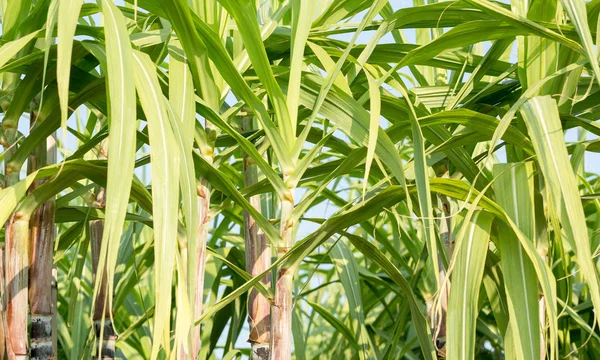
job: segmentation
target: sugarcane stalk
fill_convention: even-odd
[[[56,266],[54,265],[52,269],[52,288],[51,292],[52,302],[52,346],[56,353],[58,349],[58,345],[57,318],[57,306],[58,292],[57,285],[58,271]]]
[[[195,281],[193,285],[193,308],[194,320],[199,319],[202,314],[204,297],[204,286],[206,262],[206,249],[210,220],[209,216],[211,188],[207,179],[201,177],[197,182],[197,189],[198,225],[195,259],[196,263]],[[188,63],[192,76],[193,84],[197,93],[206,103],[209,107],[218,112],[221,104],[220,94],[221,90],[215,81],[212,73],[213,69],[206,52],[194,60]],[[196,138],[202,158],[210,164],[214,161],[214,142],[216,138],[215,128],[209,120],[205,119],[204,131],[208,139],[208,143]],[[196,359],[201,348],[201,324],[195,324],[193,329],[190,350],[193,359]],[[192,7],[193,11],[207,24],[214,25],[214,19],[207,19],[206,13],[197,8]],[[189,282],[193,282],[192,275]],[[185,357],[185,350],[181,352]],[[189,50],[184,47],[185,53]]]
[[[29,358],[28,339],[27,335],[28,293],[28,266],[29,218],[18,213],[11,216],[8,223],[5,236],[6,240],[6,247],[7,265],[6,274],[8,302],[6,311],[8,331],[8,355],[10,360],[24,360]]]
[[[95,305],[93,314],[94,330],[97,344],[102,344],[99,348],[95,346],[93,354],[93,359],[114,359],[115,353],[115,343],[117,338],[110,316],[112,311],[109,307],[106,297],[108,291],[107,287],[108,281],[106,272],[102,269],[101,285],[95,300]],[[104,220],[94,220],[89,223],[90,231],[90,238],[92,257],[93,280],[95,284],[98,275],[98,266],[104,228]],[[94,207],[100,208],[104,208],[105,204],[105,188],[100,188],[93,204]]]
[[[202,315],[203,307],[203,296],[206,261],[206,248],[209,224],[210,189],[210,185],[206,179],[202,178],[198,182],[197,186],[198,196],[197,202],[199,219],[198,224],[198,233],[196,255],[196,280],[194,292],[194,319],[198,319]],[[201,326],[197,324],[194,328],[192,347],[193,358],[196,358],[201,345],[201,339],[200,334]],[[204,156],[205,160],[212,162],[212,156]]]
[[[28,296],[29,218],[15,212],[7,221],[5,229],[5,298],[6,304],[5,319],[6,349],[9,360],[18,359],[28,359],[29,352],[27,331],[28,319]],[[16,151],[18,121],[9,120],[5,118],[2,123],[4,134],[3,144],[6,150],[5,155],[5,186],[9,187],[15,185],[19,180],[19,169],[9,166],[9,161]],[[35,116],[32,111],[31,117]]]
[[[440,271],[440,278],[441,286],[438,297],[437,304],[432,310],[432,319],[434,331],[435,344],[439,357],[446,357],[446,325],[449,295],[450,295],[450,281],[445,279],[448,277],[446,266],[442,260],[442,254],[439,254],[438,260]],[[454,246],[454,240],[452,234],[452,224],[451,205],[449,200],[444,194],[439,194],[439,199],[442,209],[442,216],[439,221],[439,225],[440,237],[448,258],[451,258]],[[443,163],[436,167],[437,176],[443,178],[449,178],[447,164]]]
[[[52,359],[55,355],[55,349],[52,344],[53,330],[52,322],[54,309],[52,296],[53,272],[53,247],[55,236],[54,214],[55,210],[55,199],[49,199],[33,212],[30,222],[30,243],[29,260],[30,264],[29,273],[29,286],[30,318],[31,324],[30,335],[31,359]],[[56,163],[56,150],[54,138],[51,137],[36,149],[34,153],[29,156],[28,171],[30,173],[46,165]],[[44,180],[37,180],[32,184],[31,191],[42,184]],[[32,116],[32,126],[36,118]]]
[[[5,329],[7,328],[6,323],[6,318],[5,314],[6,304],[5,277],[5,249],[3,244],[0,248],[0,360],[4,360],[6,356],[6,336]],[[0,190],[4,188],[4,183],[0,181]]]
[[[209,209],[210,211],[210,196],[211,189],[210,184],[207,179],[201,177],[197,181],[196,185],[197,195],[197,205],[198,215],[196,245],[195,254],[190,253],[186,245],[181,253],[191,261],[186,265],[192,267],[191,256],[195,256],[195,275],[195,281],[191,275],[189,280],[190,284],[189,289],[193,289],[190,295],[193,306],[194,321],[200,318],[203,311],[205,270],[206,266],[206,250],[210,220]],[[214,142],[216,138],[216,134],[211,123],[206,120],[205,127],[208,142],[196,138],[202,158],[211,165],[213,163],[214,155]],[[194,324],[191,334],[191,339],[189,349],[182,349],[179,352],[179,359],[197,359],[201,346],[201,324]]]
[[[271,355],[272,359],[285,360],[291,360],[292,343],[292,308],[293,270],[284,263],[278,271],[275,296],[275,302],[271,309],[272,323]],[[277,249],[277,255],[279,258],[286,254],[294,244],[295,236],[295,225],[292,219],[292,214],[294,207],[294,201],[293,196],[295,189],[290,187],[287,196],[281,200],[280,233],[282,240]]]
[[[204,291],[204,286],[206,262],[206,250],[210,220],[209,214],[211,189],[210,184],[206,178],[200,178],[197,182],[197,195],[198,225],[195,260],[196,268],[196,279],[193,292],[194,299],[193,308],[194,319],[199,319],[203,311]],[[205,126],[205,130],[208,136],[209,143],[202,143],[198,142],[200,149],[200,154],[205,161],[212,165],[214,157],[214,141],[216,138],[216,134],[211,123],[206,121]],[[191,350],[192,358],[196,359],[201,348],[201,325],[197,323],[194,327],[192,335]]]
[[[446,357],[446,339],[447,331],[446,323],[447,317],[448,303],[450,292],[450,281],[446,279],[448,274],[443,263],[439,258],[441,287],[440,289],[438,302],[437,302],[439,309],[434,309],[435,316],[433,316],[434,322],[435,344],[438,351],[438,356],[442,357]],[[451,223],[450,204],[448,199],[445,195],[440,195],[440,201],[442,205],[442,218],[439,223],[440,236],[449,258],[453,251],[453,241],[451,231]]]
[[[95,300],[95,306],[93,312],[94,331],[96,339],[96,343],[100,346],[95,346],[93,352],[93,359],[114,359],[115,355],[115,345],[117,336],[111,320],[112,310],[110,303],[107,299],[108,289],[108,278],[105,269],[98,269],[100,255],[104,230],[104,220],[98,219],[89,222],[90,240],[92,260],[93,282],[96,283],[100,271],[102,272],[101,283],[98,293]],[[105,188],[98,188],[96,197],[92,204],[93,207],[104,209],[106,200]],[[106,148],[106,142],[100,145],[98,155],[98,159],[107,159]]]
[[[93,355],[93,359],[114,359],[115,353],[115,343],[117,337],[111,319],[112,310],[110,308],[106,298],[108,290],[108,278],[105,270],[101,269],[102,273],[101,284],[95,301],[95,305],[93,314],[94,330],[96,338],[96,343],[101,345],[94,347]],[[99,275],[99,271],[98,267],[103,234],[104,230],[104,220],[91,220],[89,225],[92,259],[93,281],[96,282]],[[104,208],[105,204],[105,189],[100,187],[92,206],[99,208]]]
[[[251,360],[268,360],[270,357],[270,330],[271,326],[270,305],[269,301],[255,289],[252,289],[248,296],[248,305],[249,341],[251,345]],[[248,212],[244,212],[244,228],[246,269],[253,277],[264,272],[271,265],[271,251],[268,245],[266,237],[263,231],[258,227],[253,219]],[[257,167],[253,162],[252,158],[247,156],[244,159],[244,182],[246,187],[258,183],[258,171]],[[252,130],[252,117],[245,115],[242,119],[242,131],[247,131]],[[250,196],[249,201],[252,206],[260,212],[261,208],[260,195]],[[271,284],[270,273],[261,280],[269,288]]]
[[[5,311],[6,307],[5,280],[5,270],[4,256],[5,250],[3,245],[0,249],[0,287],[1,291],[0,300],[0,360],[4,360],[6,353],[6,336],[5,332],[6,326],[6,322]]]

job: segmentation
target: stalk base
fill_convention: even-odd
[[[254,360],[269,360],[270,358],[270,353],[269,344],[252,343],[251,348],[251,359]]]
[[[44,360],[53,359],[54,355],[52,343],[52,315],[31,315],[31,335],[30,354],[31,360]]]
[[[106,360],[115,358],[115,344],[117,336],[110,320],[106,320],[103,322],[100,320],[95,320],[94,323],[94,328],[97,340],[100,341],[101,331],[102,327],[103,337],[101,347],[101,352],[100,356],[95,355],[91,358],[94,360]]]

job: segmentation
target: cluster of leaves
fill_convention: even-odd
[[[0,72],[2,84],[5,177],[9,186],[0,192],[0,221],[5,222],[13,212],[27,216],[46,200],[55,197],[58,234],[53,257],[58,270],[58,322],[59,358],[88,358],[94,344],[90,313],[99,284],[92,283],[88,222],[106,220],[99,265],[107,271],[119,354],[128,359],[168,358],[188,342],[193,320],[202,325],[200,358],[248,357],[245,328],[247,291],[254,287],[271,300],[274,292],[244,271],[243,211],[249,212],[275,249],[282,241],[277,223],[293,226],[299,238],[288,252],[274,260],[269,272],[286,265],[295,271],[292,333],[295,358],[432,359],[444,351],[450,359],[491,358],[532,359],[565,357],[600,358],[600,335],[593,315],[600,310],[600,286],[597,257],[600,246],[600,179],[585,155],[600,151],[597,119],[600,71],[596,49],[600,1],[568,0],[514,0],[507,4],[485,0],[434,1],[414,0],[412,6],[395,10],[389,1],[243,0],[131,0],[117,5],[111,0],[16,0],[3,2]],[[205,310],[199,319],[193,317],[198,218],[197,181],[210,184],[208,256],[204,274]],[[63,160],[11,183],[35,148],[56,132]],[[258,183],[244,187],[244,160],[256,164],[260,175]],[[33,102],[37,121],[31,129],[9,136],[26,117]],[[92,206],[98,186],[107,188],[106,209]],[[255,129],[242,132],[241,117],[253,117]],[[252,194],[261,196],[261,212],[247,201]],[[108,137],[108,160],[98,159],[98,153]],[[576,142],[565,142],[565,130],[577,131]],[[49,181],[27,194],[34,179]],[[284,202],[292,203],[291,213],[280,211]]]

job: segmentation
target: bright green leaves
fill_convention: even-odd
[[[8,42],[4,44],[0,48],[0,67],[3,66],[13,57],[27,45],[30,41],[36,37],[39,32],[38,30],[27,35],[15,40]]]
[[[484,211],[476,211],[468,221],[457,228],[466,227],[466,231],[462,231],[463,236],[456,239],[457,243],[454,266],[451,277],[452,282],[448,307],[447,320],[447,355],[449,359],[462,360],[473,359],[475,354],[475,328],[479,310],[478,301],[482,281],[493,215]]]
[[[286,142],[271,119],[265,106],[244,80],[236,68],[223,45],[220,38],[211,29],[196,16],[190,13],[187,3],[182,0],[175,0],[171,2],[161,2],[162,6],[170,19],[179,37],[186,55],[190,61],[190,65],[196,87],[200,86],[202,79],[198,71],[194,71],[200,67],[194,64],[194,58],[203,55],[198,53],[201,49],[210,48],[207,54],[224,79],[231,88],[234,94],[251,107],[266,133],[284,171],[291,171],[293,166]],[[263,54],[257,49],[257,62],[264,61]],[[265,70],[267,77],[272,70]]]
[[[316,303],[308,301],[309,305],[335,329],[335,331],[342,335],[351,346],[361,354],[361,360],[364,356],[364,353],[361,352],[360,348],[355,336],[352,332],[342,321],[338,319],[329,311],[320,305]]]
[[[169,69],[169,118],[177,143],[177,148],[181,156],[179,180],[182,200],[182,213],[185,220],[186,229],[185,244],[185,251],[181,251],[182,255],[178,262],[179,280],[177,286],[178,292],[185,292],[177,297],[179,311],[177,313],[176,328],[178,332],[176,336],[176,346],[179,350],[185,344],[184,339],[189,339],[193,324],[193,311],[190,310],[195,298],[194,288],[197,280],[196,253],[198,245],[197,234],[199,213],[197,201],[196,175],[193,160],[193,153],[194,129],[196,124],[194,100],[194,89],[192,81],[192,76],[180,49],[172,47],[170,52]]]
[[[462,86],[458,92],[451,101],[447,103],[446,109],[447,111],[455,108],[457,104],[461,103],[474,89],[475,85],[480,82],[491,66],[505,53],[506,49],[512,45],[512,39],[504,39],[495,41],[487,52],[485,56],[469,77],[469,78]]]
[[[290,114],[291,128],[295,131],[297,123],[297,118],[299,103],[299,97],[301,76],[304,59],[304,50],[314,16],[318,1],[314,0],[292,0],[292,30],[291,49],[290,72],[287,95],[287,107]]]
[[[558,44],[554,41],[534,35],[517,37],[519,64],[519,74],[522,84],[525,89],[551,74],[557,70],[558,58]],[[520,9],[518,14],[529,18],[530,20],[552,22],[557,18],[557,4],[552,2],[540,1],[533,1],[529,9],[525,8],[526,3],[522,4],[523,9]],[[539,91],[540,94],[550,94],[552,83],[546,83]],[[570,51],[567,48],[562,51]]]
[[[339,58],[334,69],[328,72],[322,83],[315,100],[313,104],[308,107],[312,110],[307,126],[301,135],[294,151],[294,155],[298,156],[308,133],[308,129],[312,126],[324,103],[334,83],[341,71],[359,35],[370,21],[374,18],[385,5],[388,2],[384,0],[375,0],[372,4],[365,16],[361,20],[361,21],[348,44]]]
[[[193,19],[193,14],[187,3],[182,1],[170,1],[168,2],[160,2],[156,5],[162,7],[176,32],[186,53],[190,69],[193,75],[194,84],[198,93],[203,95],[204,99],[209,103],[211,107],[217,107],[220,101],[213,76],[208,69],[208,53],[207,48],[196,32]],[[212,31],[206,26],[208,32]]]
[[[274,189],[281,198],[284,198],[288,192],[287,186],[284,183],[280,176],[263,157],[252,143],[239,133],[224,119],[209,107],[207,105],[203,100],[197,101],[198,107],[198,111],[216,126],[220,128],[224,132],[234,138],[238,144],[253,160],[270,182]]]
[[[596,80],[600,85],[600,67],[598,63],[598,55],[597,51],[594,47],[594,44],[588,23],[586,7],[586,2],[583,0],[560,0],[569,17],[574,28],[576,29],[581,41],[587,58],[592,68],[596,78]]]
[[[354,247],[375,263],[385,272],[389,275],[392,281],[405,293],[414,325],[424,358],[428,360],[432,360],[436,358],[434,346],[430,330],[426,320],[418,305],[413,291],[410,284],[398,269],[394,265],[378,248],[368,241],[359,236],[345,233],[345,236],[350,240]]]
[[[576,71],[584,65],[581,61],[576,63],[573,63],[557,71],[534,84],[530,84],[528,88],[521,96],[518,100],[514,102],[510,108],[502,117],[498,126],[494,132],[491,142],[489,153],[490,156],[495,146],[508,130],[514,117],[519,110],[521,106],[527,102],[532,97],[543,87],[546,82],[561,75],[570,73],[572,71]]]
[[[108,301],[112,302],[114,275],[119,245],[126,213],[133,176],[135,157],[136,110],[135,87],[130,78],[134,68],[132,56],[132,51],[123,15],[111,0],[104,0],[100,3],[105,24],[106,54],[106,72],[108,77],[109,123],[110,140],[108,150],[108,174],[106,192],[106,208],[105,229],[103,235],[98,269],[106,269],[108,280]],[[101,281],[97,281],[95,285],[95,294],[99,291]]]
[[[60,2],[59,0],[52,0],[49,7],[47,15],[45,28],[46,28],[45,40],[43,75],[42,83],[42,87],[44,87],[46,82],[46,71],[49,59],[53,33],[55,27],[58,19],[58,13]],[[40,109],[43,103],[43,98],[44,92],[42,92],[40,102]]]
[[[2,28],[4,36],[12,40],[15,38],[15,34],[20,30],[20,26],[25,18],[26,18],[31,6],[31,1],[27,0],[19,0],[9,1],[3,0],[0,4],[2,15]]]
[[[531,98],[522,108],[521,113],[531,136],[541,171],[548,189],[549,202],[553,210],[560,219],[568,241],[575,251],[580,271],[587,284],[596,311],[600,311],[600,285],[591,252],[591,246],[588,235],[585,217],[578,190],[577,181],[570,164],[556,102],[549,96]]]
[[[367,330],[365,326],[365,321],[364,308],[362,296],[362,291],[360,286],[359,269],[358,265],[351,250],[343,242],[339,241],[331,248],[330,256],[336,268],[345,291],[347,297],[351,321],[351,328],[354,333],[353,339],[357,339],[358,343],[360,359],[368,359],[372,358],[369,354],[369,340]]]
[[[513,232],[506,224],[498,223],[498,245],[500,250],[501,260],[510,317],[509,324],[512,330],[514,349],[519,359],[527,359],[536,360],[540,358],[540,337],[538,291],[536,274],[532,264]],[[494,185],[497,204],[502,207],[527,238],[532,242],[535,237],[534,186],[533,163],[512,163],[510,164],[498,164],[494,166],[495,181]]]
[[[368,149],[365,164],[365,172],[363,182],[363,198],[366,191],[371,165],[375,155],[375,151],[377,144],[377,140],[379,128],[381,107],[379,86],[376,83],[375,79],[365,70],[365,74],[367,78],[369,87],[370,115],[369,134],[367,148]]]
[[[179,192],[180,160],[180,154],[175,135],[170,125],[166,108],[166,102],[157,79],[156,68],[149,56],[136,51],[133,56],[136,63],[135,82],[138,95],[148,122],[148,132],[151,150],[151,165],[154,185],[152,190],[155,252],[155,295],[156,309],[153,338],[152,359],[157,359],[160,344],[169,355],[170,343],[170,325],[171,291],[173,284],[173,275],[175,268],[175,258],[177,247],[177,239]]]
[[[578,43],[556,32],[528,19],[518,15],[505,8],[498,3],[486,0],[463,0],[463,1],[480,9],[484,12],[510,26],[516,30],[521,32],[522,35],[527,34],[538,35],[561,43],[577,51],[581,51],[582,49]],[[498,34],[502,32],[501,28],[496,30],[492,30],[491,33]],[[483,32],[482,28],[479,32]]]
[[[430,255],[429,260],[433,269],[435,289],[436,291],[440,289],[440,275],[439,256],[434,222],[432,202],[430,192],[430,187],[429,174],[425,152],[425,139],[420,125],[418,121],[416,111],[412,103],[412,100],[405,88],[402,86],[397,88],[407,101],[410,111],[408,115],[411,129],[414,152],[413,158],[414,162],[415,181],[417,189],[418,203],[423,228],[423,232],[428,253]],[[407,196],[409,210],[411,207],[410,198]]]
[[[12,212],[31,213],[44,199],[61,193],[58,212],[60,240],[54,256],[60,271],[77,285],[59,291],[60,306],[59,337],[75,358],[83,357],[89,329],[90,282],[85,245],[75,249],[87,216],[106,220],[102,260],[115,292],[115,325],[122,331],[117,345],[125,358],[178,357],[190,343],[195,281],[198,213],[195,177],[200,176],[211,187],[209,245],[226,251],[211,254],[204,273],[209,300],[200,319],[203,323],[201,357],[220,356],[216,339],[228,338],[222,357],[238,356],[245,294],[255,285],[271,302],[274,295],[243,271],[242,239],[238,231],[244,209],[252,215],[271,243],[280,243],[276,197],[289,200],[290,188],[299,188],[289,222],[302,234],[309,220],[323,225],[280,257],[268,271],[292,265],[303,288],[296,295],[293,327],[296,358],[327,357],[338,349],[359,358],[436,358],[430,323],[423,312],[436,298],[430,296],[445,230],[436,227],[434,194],[444,194],[470,210],[448,271],[452,290],[447,336],[449,358],[479,358],[483,350],[472,344],[490,342],[496,355],[536,360],[546,351],[551,359],[576,348],[580,357],[599,338],[591,333],[591,299],[599,310],[597,263],[598,185],[585,155],[598,149],[596,140],[565,144],[562,130],[579,127],[596,133],[596,88],[591,76],[598,72],[592,41],[600,2],[531,0],[504,2],[473,0],[444,2],[420,1],[393,13],[391,2],[360,0],[319,1],[315,0],[264,1],[259,10],[253,0],[127,0],[133,7],[111,0],[94,3],[60,0],[14,1],[4,8],[6,29],[0,50],[5,127],[11,127],[43,88],[44,104],[34,111],[41,125],[21,135],[14,156],[4,155],[13,174],[21,169],[31,151],[65,122],[70,111],[83,105],[95,116],[67,130],[78,138],[77,149],[61,148],[73,161],[40,169],[36,177],[53,179],[25,196],[31,177],[0,192],[4,219]],[[88,211],[82,199],[94,187],[108,185],[107,211]],[[530,162],[494,165],[493,153],[505,145]],[[258,166],[261,180],[244,188],[242,157]],[[256,131],[240,132],[237,121],[241,108],[261,123]],[[89,160],[101,139],[109,139],[108,161]],[[132,175],[134,166],[153,169],[148,188]],[[516,39],[526,44],[516,65],[507,60]],[[447,163],[449,179],[432,177],[431,166]],[[246,200],[246,196],[262,195],[266,217]],[[529,99],[540,94],[561,95],[560,118],[550,98]],[[206,120],[219,133],[214,142],[196,119]],[[415,44],[406,44],[400,28],[418,32]],[[330,204],[340,210],[326,221],[319,209]],[[342,238],[327,255],[318,252],[336,236]],[[377,31],[364,45],[356,45],[365,31]],[[383,44],[381,39],[391,32],[396,44]],[[101,113],[109,124],[95,131]],[[496,41],[483,57],[483,41]],[[343,299],[337,307],[327,308],[339,293]],[[139,132],[135,109],[146,121]],[[324,330],[340,333],[321,342]],[[496,219],[489,244],[491,213]],[[124,222],[135,230],[123,233]],[[487,297],[478,298],[484,284]],[[88,34],[94,39],[77,41]]]
[[[370,114],[355,100],[348,95],[340,92],[331,91],[325,99],[320,110],[320,113],[334,123],[351,138],[355,141],[365,146],[368,146],[370,121]],[[405,186],[404,169],[400,156],[389,136],[382,129],[378,129],[377,144],[375,150],[375,155],[390,169],[393,176],[397,179],[399,183]],[[315,112],[312,106],[316,106],[318,97],[322,90],[323,83],[327,79],[322,79],[313,74],[303,76],[302,89],[300,99],[300,103]]]
[[[307,44],[310,48],[313,53],[318,59],[321,64],[323,70],[328,73],[335,71],[336,63],[324,48],[320,46],[315,43],[309,41]],[[343,73],[339,72],[333,81],[335,85],[348,94],[351,94],[351,91],[349,87],[348,81]],[[294,89],[288,88],[288,93]],[[289,81],[295,80],[291,76]],[[292,84],[288,86],[292,86]]]
[[[292,127],[292,123],[283,93],[276,81],[264,47],[258,26],[254,1],[246,0],[239,1],[227,0],[220,0],[220,2],[232,16],[235,20],[244,44],[255,70],[265,89],[273,106],[281,135],[285,140],[288,151],[292,150],[295,143],[295,128]]]
[[[12,213],[17,206],[19,202],[31,185],[37,176],[37,172],[34,172],[16,184],[10,187],[0,190],[0,219],[2,223],[5,223],[9,218]]]
[[[58,93],[60,101],[61,113],[61,126],[66,133],[66,125],[68,114],[69,87],[71,66],[71,57],[73,44],[73,40],[82,3],[82,0],[59,0],[58,15],[58,35],[57,72]],[[106,25],[108,25],[116,20],[109,20]],[[111,4],[117,12],[116,7],[113,5],[111,0]],[[109,16],[116,16],[111,13]]]
[[[527,32],[498,21],[480,20],[460,24],[428,44],[419,47],[409,52],[407,56],[403,58],[399,66],[406,66],[421,63],[452,49],[463,47],[485,41],[509,38],[519,35],[527,34]]]

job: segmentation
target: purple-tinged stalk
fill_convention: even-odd
[[[210,183],[204,178],[200,178],[197,184],[197,189],[198,197],[197,201],[198,211],[198,223],[196,259],[196,280],[194,292],[194,319],[198,319],[202,315],[203,307],[204,284],[206,263],[206,250],[210,220],[209,212],[210,206]],[[196,358],[201,346],[201,337],[200,335],[201,325],[196,325],[194,329],[192,345],[192,350],[193,358]],[[212,147],[210,149],[203,151],[201,155],[205,161],[212,164],[214,155]]]
[[[8,350],[8,326],[6,317],[7,311],[7,303],[8,299],[7,294],[7,290],[5,286],[6,252],[5,248],[6,242],[5,243],[0,248],[0,327],[1,328],[0,335],[0,360],[4,360],[6,354]],[[11,156],[10,150],[11,150],[5,133],[0,136],[0,142],[5,151],[5,160]],[[9,104],[6,100],[1,103],[3,113],[6,113]],[[0,185],[3,189],[8,185],[8,180],[5,175],[4,181]],[[8,230],[8,221],[5,225]],[[4,120],[2,126],[4,131]]]
[[[7,331],[7,351],[9,360],[24,360],[29,358],[28,338],[27,334],[28,320],[28,267],[29,217],[23,216],[17,213],[12,215],[8,221],[5,234],[7,267],[6,268],[7,295],[8,299],[6,315]]]
[[[2,290],[2,294],[0,298],[0,312],[1,316],[0,321],[0,360],[4,360],[7,350],[6,335],[5,330],[7,327],[5,312],[7,306],[6,302],[5,279],[5,256],[5,251],[4,247],[0,247],[0,289]]]
[[[268,300],[255,289],[251,289],[248,298],[248,320],[250,331],[248,340],[251,345],[251,360],[270,360],[271,316],[271,306]],[[254,219],[246,212],[244,212],[244,229],[246,269],[253,277],[264,272],[271,264],[271,251],[264,233],[256,224]],[[258,170],[251,157],[244,157],[244,182],[246,187],[256,184],[258,180]],[[246,115],[242,120],[242,131],[252,130],[252,117]],[[260,195],[256,195],[249,198],[250,204],[260,212],[261,208]],[[271,283],[271,278],[270,274],[261,279],[265,286],[270,287]]]
[[[6,309],[5,286],[5,277],[4,270],[5,266],[4,259],[4,247],[0,247],[0,287],[1,291],[0,300],[0,360],[4,360],[6,352],[6,333],[5,335],[6,324],[5,309]]]
[[[16,213],[10,217],[5,226],[5,297],[6,305],[5,318],[6,349],[9,360],[22,359],[28,359],[29,354],[27,329],[28,321],[28,285],[29,247],[29,217]],[[16,150],[17,136],[17,122],[5,118],[2,123],[4,135],[3,144],[5,148],[5,164],[9,163]],[[20,170],[9,165],[5,165],[5,187],[9,187],[18,183]],[[31,117],[36,117],[32,110]]]
[[[93,313],[94,330],[96,338],[96,344],[102,345],[94,347],[93,359],[114,359],[115,353],[115,348],[116,334],[112,325],[111,316],[111,311],[109,304],[106,300],[108,279],[105,271],[103,270],[100,288],[95,301],[95,305]],[[92,259],[93,281],[95,283],[98,276],[98,268],[101,245],[104,231],[104,220],[91,220],[89,224]],[[94,208],[105,208],[105,189],[100,187],[93,203]]]
[[[291,360],[292,344],[292,305],[293,301],[292,297],[294,270],[290,268],[284,263],[279,270],[277,278],[275,298],[275,304],[271,307],[272,325],[271,352],[271,358],[281,360]],[[279,258],[286,254],[294,244],[296,227],[292,219],[292,213],[294,209],[294,201],[293,196],[295,189],[289,188],[288,196],[281,201],[280,233],[282,240],[277,249],[277,256]]]
[[[6,307],[5,284],[5,259],[4,255],[5,251],[4,246],[1,246],[0,249],[0,360],[4,360],[6,352],[6,336],[5,332],[6,326],[6,322],[5,311]],[[0,182],[0,189],[4,189],[4,184]]]
[[[57,310],[58,290],[57,285],[58,271],[56,266],[54,265],[52,269],[52,291],[51,289],[52,303],[53,306],[52,311],[52,343],[53,349],[57,350],[58,343],[57,320]]]
[[[100,346],[94,346],[93,359],[114,359],[115,351],[116,334],[112,325],[111,316],[112,309],[109,308],[109,302],[106,301],[108,280],[106,272],[102,271],[101,285],[95,300],[95,305],[93,313],[94,332],[96,337],[96,344],[100,344]],[[89,225],[92,259],[93,281],[95,283],[99,275],[98,268],[100,252],[104,230],[104,220],[91,220]],[[100,208],[104,208],[105,204],[105,188],[100,188],[93,204],[94,207]]]
[[[203,296],[206,254],[206,245],[208,233],[208,228],[209,224],[208,213],[210,201],[210,190],[208,182],[202,178],[198,183],[197,189],[198,191],[198,209],[199,219],[196,258],[197,275],[195,287],[194,308],[194,319],[198,319],[201,315],[203,310]],[[201,346],[200,337],[200,332],[201,324],[194,327],[194,336],[192,344],[192,354],[197,354]]]
[[[56,350],[53,346],[53,314],[55,307],[52,296],[53,272],[53,247],[55,236],[54,216],[55,212],[55,201],[52,197],[33,212],[30,222],[29,281],[29,306],[31,324],[30,333],[30,355],[31,359],[45,360],[54,358]],[[42,167],[56,162],[56,150],[54,137],[50,137],[45,141],[30,155],[28,163],[28,173],[32,173]],[[44,180],[35,180],[30,191],[43,184]],[[32,127],[34,120],[32,116]]]
[[[93,323],[97,346],[94,347],[93,355],[93,359],[114,359],[115,355],[115,344],[117,337],[111,319],[112,311],[110,304],[107,300],[108,287],[108,279],[105,269],[102,272],[101,284],[95,300],[95,306],[93,312]],[[96,283],[98,276],[98,268],[104,230],[104,220],[98,219],[89,222],[90,240],[92,260],[93,283]],[[104,209],[106,200],[105,188],[99,188],[95,199],[92,204],[93,207]],[[98,156],[99,159],[106,159],[107,157],[104,144],[101,144]]]

